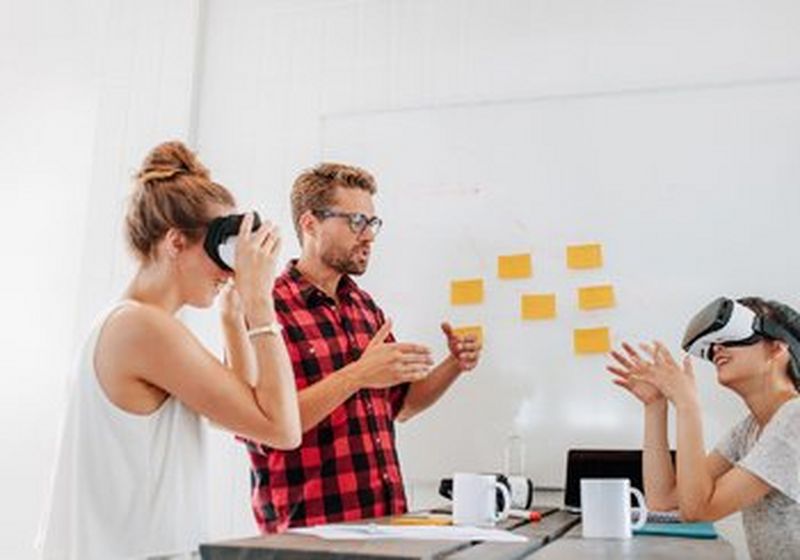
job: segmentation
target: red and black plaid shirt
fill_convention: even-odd
[[[252,505],[257,522],[262,532],[276,532],[292,527],[377,517],[405,512],[407,508],[400,468],[395,447],[394,419],[401,408],[408,390],[408,383],[387,389],[362,389],[332,411],[329,416],[305,433],[300,448],[290,451],[282,451],[247,441],[251,464]],[[284,337],[293,366],[297,387],[301,391],[358,359],[385,318],[370,296],[347,275],[342,278],[337,289],[338,304],[306,280],[292,262],[276,280],[273,292],[278,319],[284,328]]]

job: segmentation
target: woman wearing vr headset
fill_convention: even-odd
[[[626,343],[622,351],[610,353],[616,363],[607,367],[615,376],[614,382],[627,390],[644,404],[645,425],[643,464],[646,498],[652,510],[678,510],[683,521],[716,520],[741,510],[749,549],[753,559],[800,558],[800,401],[797,397],[800,386],[800,315],[787,305],[758,298],[731,299],[719,298],[696,315],[687,327],[682,346],[689,353],[711,361],[716,365],[718,382],[742,397],[750,413],[729,431],[710,453],[706,453],[703,437],[701,408],[689,355],[678,363],[662,343],[641,344],[641,353]],[[677,445],[676,466],[671,461],[667,432],[667,402],[672,403],[676,413]]]
[[[277,448],[290,449],[299,445],[301,434],[294,378],[272,304],[272,282],[281,239],[275,227],[267,223],[254,228],[254,213],[241,218],[235,245],[234,273],[222,267],[204,244],[215,224],[234,211],[235,200],[228,190],[212,181],[193,153],[179,142],[169,142],[152,149],[138,174],[125,222],[128,242],[140,266],[121,300],[100,317],[81,353],[64,423],[48,513],[39,542],[45,559],[195,558],[199,542],[205,538],[205,467],[202,416],[229,430]],[[184,306],[208,308],[223,289],[223,324],[231,365],[224,365],[174,316]],[[244,374],[254,359],[259,376],[251,384]]]

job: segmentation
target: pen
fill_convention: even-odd
[[[512,518],[526,519],[532,522],[539,522],[542,518],[540,511],[530,510],[514,509],[510,509],[508,516]]]

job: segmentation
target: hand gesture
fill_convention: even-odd
[[[272,297],[271,293],[274,282],[276,260],[280,250],[281,242],[280,234],[276,226],[269,222],[264,222],[256,231],[252,231],[253,213],[247,213],[242,221],[237,238],[234,270],[235,286],[246,307],[252,302],[263,301],[269,301]]]
[[[471,335],[463,337],[457,336],[449,322],[442,322],[441,328],[447,339],[448,348],[451,355],[457,360],[460,372],[468,371],[474,369],[479,361],[482,348],[482,344],[475,336]]]
[[[696,401],[697,394],[694,374],[690,356],[686,355],[680,364],[676,362],[669,351],[663,343],[657,341],[652,344],[644,344],[640,346],[651,357],[651,362],[645,361],[646,367],[641,371],[635,374],[636,379],[654,386],[668,399],[675,405]]]
[[[392,322],[387,320],[376,333],[357,362],[359,386],[366,388],[384,388],[407,382],[412,382],[422,379],[427,376],[433,363],[429,349],[421,345],[410,343],[385,342],[391,332]]]
[[[616,385],[621,386],[646,405],[662,400],[664,396],[656,386],[645,381],[642,377],[648,364],[629,343],[625,342],[621,345],[625,354],[612,350],[611,355],[617,363],[616,365],[609,365],[605,368],[611,373],[616,376],[613,381]]]

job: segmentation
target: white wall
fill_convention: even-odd
[[[5,505],[0,512],[0,558],[29,558],[42,503],[44,482],[49,474],[65,372],[72,358],[74,321],[86,216],[87,186],[90,180],[97,105],[97,51],[100,23],[106,10],[106,1],[85,0],[69,6],[39,1],[4,5],[0,25],[0,116],[3,131],[0,137],[0,179],[4,201],[4,228],[8,233],[0,288],[4,319],[0,334],[0,369],[3,373],[4,389],[0,394],[0,446],[3,450],[0,462],[0,494]]]
[[[691,89],[715,84],[774,83],[800,76],[799,4],[790,0],[681,0],[673,2],[626,0],[593,1],[523,0],[289,0],[229,2],[210,0],[205,31],[197,142],[210,167],[242,197],[244,207],[252,203],[279,220],[288,236],[292,236],[287,193],[296,172],[320,159],[322,123],[326,116],[410,108],[519,99],[566,98],[587,93],[615,97],[632,90]],[[396,209],[379,206],[379,211],[390,220],[398,216]],[[457,427],[458,417],[446,417],[439,420]],[[403,439],[401,431],[401,453],[414,443]],[[290,244],[286,256],[296,251]],[[369,274],[363,284],[370,286]]]
[[[4,319],[0,334],[0,369],[3,373],[4,389],[0,394],[0,497],[0,558],[34,558],[32,546],[50,475],[68,376],[76,348],[95,313],[117,296],[130,265],[121,244],[121,202],[128,189],[130,176],[148,148],[160,139],[189,136],[198,6],[197,0],[119,2],[114,0],[3,2],[0,6],[0,176],[7,249],[0,286]]]

